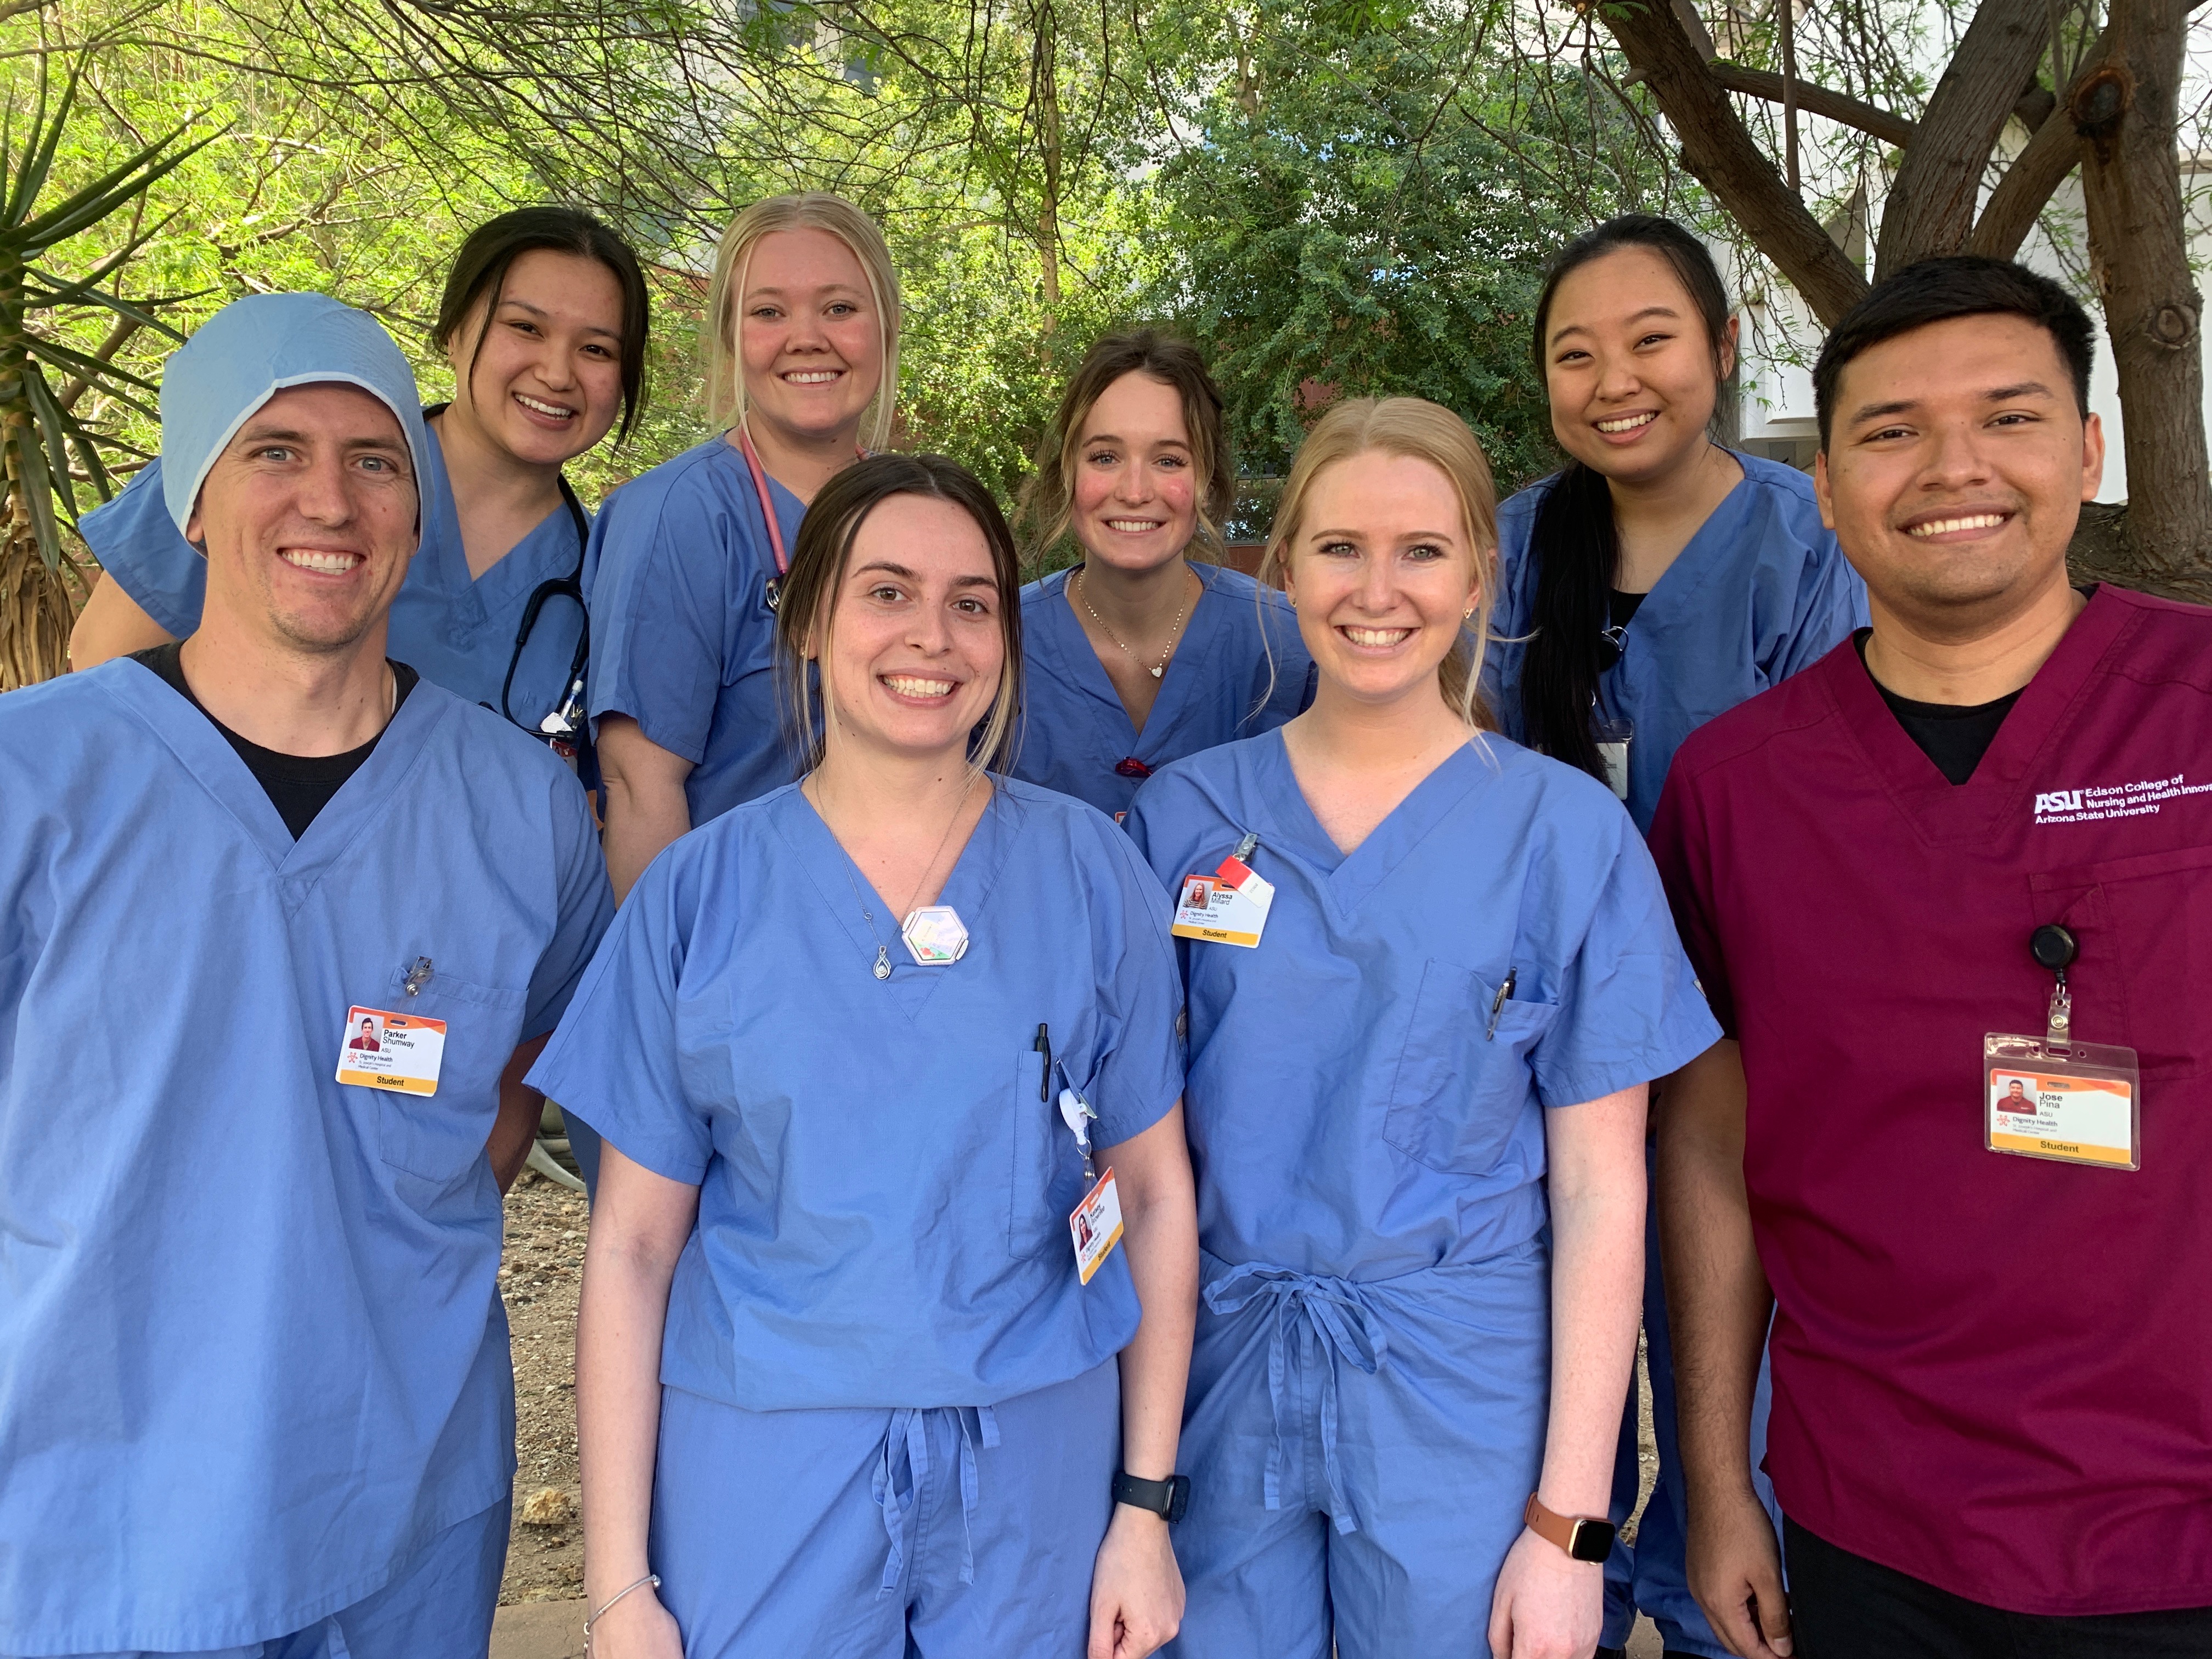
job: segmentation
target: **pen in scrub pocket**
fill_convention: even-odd
[[[1512,994],[1517,981],[1517,969],[1509,967],[1508,974],[1497,992],[1490,1014],[1486,1033],[1486,1042],[1493,1040],[1503,1007]]]

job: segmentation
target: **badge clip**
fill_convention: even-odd
[[[426,957],[418,956],[404,973],[402,981],[402,989],[410,997],[419,994],[432,975],[433,967],[431,960]]]
[[[1084,1174],[1086,1180],[1096,1179],[1088,1123],[1096,1120],[1097,1114],[1078,1091],[1070,1087],[1062,1091],[1059,1098],[1059,1107],[1061,1116],[1073,1133],[1083,1158]]]

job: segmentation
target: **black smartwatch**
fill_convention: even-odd
[[[1139,1480],[1123,1471],[1115,1474],[1111,1489],[1114,1501],[1160,1516],[1171,1525],[1180,1522],[1188,1509],[1191,1482],[1188,1476],[1177,1474],[1165,1480]]]

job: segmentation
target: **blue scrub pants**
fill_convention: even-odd
[[[1607,1609],[1601,1646],[1624,1648],[1638,1610],[1653,1619],[1667,1652],[1700,1655],[1705,1659],[1729,1659],[1729,1651],[1713,1632],[1686,1584],[1686,1513],[1678,1432],[1671,1348],[1655,1204],[1647,1206],[1644,1328],[1658,1465],[1654,1489],[1644,1510],[1634,1545],[1618,1547],[1607,1566]],[[1763,1352],[1753,1405],[1749,1451],[1754,1487],[1780,1534],[1781,1517],[1771,1484],[1762,1470],[1771,1396],[1769,1363]],[[1638,1401],[1632,1387],[1625,1413],[1620,1459],[1616,1462],[1612,1518],[1620,1525],[1633,1509],[1639,1483],[1637,1462]],[[1648,1167],[1655,1155],[1647,1148]]]
[[[1539,1476],[1548,1407],[1549,1249],[1539,1237],[1479,1263],[1425,1270],[1388,1280],[1356,1282],[1251,1264],[1237,1268],[1202,1252],[1200,1308],[1180,1467],[1194,1482],[1190,1509],[1174,1540],[1188,1594],[1182,1633],[1166,1651],[1188,1659],[1407,1659],[1408,1655],[1485,1654],[1494,1583]]]
[[[781,1659],[811,1653],[846,1659],[1081,1659],[1087,1645],[1092,1565],[1109,1518],[1121,1442],[1118,1361],[1111,1360],[1074,1379],[987,1407],[748,1411],[664,1387],[650,1547],[661,1601],[679,1624],[687,1659]]]
[[[146,1653],[70,1656],[69,1659],[486,1659],[508,1543],[511,1498],[503,1498],[489,1508],[443,1530],[404,1563],[389,1583],[369,1596],[290,1635],[242,1646],[171,1654]]]

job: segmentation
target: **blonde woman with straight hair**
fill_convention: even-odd
[[[1194,1498],[1176,1547],[1189,1589],[1180,1651],[1200,1659],[1376,1659],[1419,1653],[1587,1659],[1599,1638],[1612,1460],[1634,1355],[1642,1279],[1645,1088],[1715,1040],[1641,837],[1603,783],[1490,732],[1478,690],[1494,580],[1495,494],[1482,450],[1458,416],[1417,398],[1340,403],[1317,422],[1292,466],[1267,547],[1320,676],[1313,707],[1278,731],[1176,762],[1140,790],[1127,827],[1179,902],[1190,1042],[1185,1103],[1200,1193],[1201,1299],[1181,1458]]]
[[[809,192],[765,198],[738,213],[720,241],[709,287],[703,342],[709,411],[727,430],[630,482],[609,498],[595,526],[585,578],[593,635],[589,703],[599,746],[606,857],[618,897],[660,850],[687,830],[791,780],[778,730],[771,652],[777,597],[805,507],[832,476],[890,437],[895,414],[901,311],[898,280],[879,228],[861,210],[834,194]]]
[[[1235,488],[1218,390],[1193,344],[1155,328],[1139,328],[1097,340],[1070,380],[1024,497],[1023,515],[1039,553],[1070,538],[1082,561],[1024,589],[1024,641],[1030,670],[1028,717],[1016,763],[1017,775],[1079,798],[1119,817],[1151,771],[1193,752],[1278,727],[1311,702],[1313,672],[1282,596],[1217,562]]]
[[[778,624],[778,672],[805,779],[732,811],[671,849],[636,885],[534,1078],[606,1136],[579,1329],[579,1410],[591,1627],[596,1659],[818,1655],[842,1659],[1141,1659],[1174,1632],[1182,1599],[1167,1522],[1196,1291],[1196,1223],[1181,1108],[1180,989],[1163,895],[1124,835],[1080,802],[997,774],[1023,685],[1016,552],[989,492],[943,457],[875,455],[830,481],[802,526]]]

